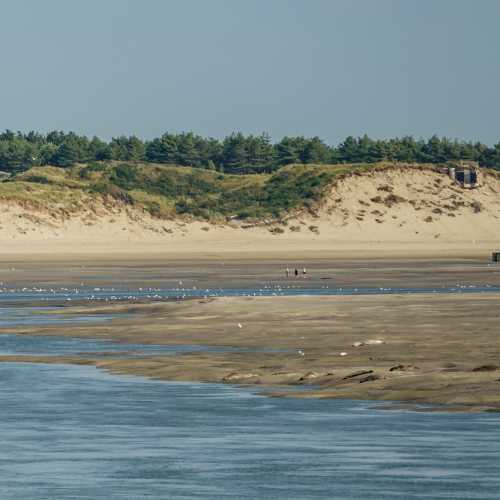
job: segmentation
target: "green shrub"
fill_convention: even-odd
[[[51,184],[51,182],[47,177],[33,174],[34,175],[29,175],[25,176],[22,180],[26,182],[29,182],[41,184]]]
[[[106,170],[107,166],[107,164],[103,162],[98,162],[94,161],[96,162],[91,162],[87,164],[86,169],[90,172],[102,172]]]
[[[98,182],[91,186],[90,190],[94,192],[105,196],[109,196],[115,199],[123,202],[127,204],[133,205],[134,201],[133,197],[126,191],[122,189],[115,185],[104,182]]]
[[[112,172],[109,180],[117,186],[123,189],[129,190],[134,188],[137,182],[137,175],[135,167],[124,163],[117,166]]]
[[[100,162],[90,162],[88,165],[82,168],[78,171],[78,176],[82,179],[89,179],[92,177],[91,174],[97,172],[104,172],[108,166],[104,163]]]
[[[242,219],[279,218],[291,211],[304,208],[311,209],[322,199],[326,190],[340,170],[336,167],[297,165],[282,168],[272,174],[241,176],[228,175],[205,169],[192,169],[188,167],[162,166],[122,163],[105,167],[101,163],[87,168],[89,172],[98,168],[106,170],[99,181],[93,184],[90,189],[130,203],[134,201],[129,192],[141,193],[138,199],[147,199],[148,195],[165,198],[167,207],[174,207],[175,213],[208,220],[235,217]],[[160,209],[145,201],[143,206],[153,214],[161,213]]]
[[[159,203],[154,201],[148,203],[147,209],[149,213],[153,216],[157,217],[161,216],[161,208]]]

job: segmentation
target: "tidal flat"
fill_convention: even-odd
[[[309,265],[307,278],[286,280],[275,262],[254,263],[230,262],[223,265],[213,261],[188,278],[186,264],[158,266],[159,272],[129,264],[112,273],[111,286],[117,287],[126,270],[137,288],[151,285],[148,276],[159,288],[186,281],[200,291],[217,282],[219,287],[244,286],[249,290],[261,287],[279,287],[285,294],[273,296],[243,296],[193,297],[188,300],[85,301],[44,303],[53,322],[3,327],[1,333],[34,336],[72,337],[110,341],[119,345],[133,345],[141,355],[132,357],[126,352],[86,353],[60,355],[32,354],[4,354],[0,358],[4,362],[68,363],[94,365],[115,374],[139,375],[159,380],[226,383],[258,386],[264,393],[276,396],[310,398],[337,398],[390,401],[441,405],[444,410],[471,411],[500,411],[500,339],[498,335],[500,295],[496,292],[460,293],[478,286],[498,286],[500,268],[473,261],[376,262],[370,267],[365,263],[329,262],[322,260]],[[317,288],[328,276],[339,286],[362,287],[375,285],[429,287],[457,286],[457,293],[429,293],[338,295],[288,295],[285,287],[297,289]],[[74,282],[103,286],[98,270],[88,266],[75,266]],[[140,345],[179,346],[172,352],[141,350]],[[20,269],[15,280],[26,283],[28,271]],[[36,286],[48,286],[40,274]],[[92,317],[93,321],[78,322],[77,317]],[[51,287],[61,286],[61,282],[52,279]]]

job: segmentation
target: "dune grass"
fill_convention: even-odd
[[[105,162],[95,162],[64,169],[56,167],[35,167],[0,184],[0,199],[19,201],[47,207],[55,206],[67,208],[91,203],[97,197],[143,208],[155,216],[165,218],[181,216],[215,221],[233,218],[256,220],[281,218],[292,212],[300,210],[313,210],[330,191],[335,181],[344,176],[384,168],[394,167],[394,164],[316,165],[288,165],[271,174],[229,175],[210,170],[195,168],[142,163]]]

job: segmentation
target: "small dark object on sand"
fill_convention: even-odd
[[[389,370],[390,372],[399,371],[403,371],[416,370],[420,369],[416,366],[412,365],[405,365],[402,364],[391,367]]]
[[[488,365],[483,365],[473,368],[472,372],[489,372],[498,370],[498,366],[491,364],[486,364]]]
[[[359,380],[359,383],[363,383],[373,381],[379,380],[381,378],[379,375],[373,374],[362,378],[362,379]]]
[[[390,372],[397,371],[403,371],[405,368],[405,366],[400,364],[401,365],[398,365],[394,366],[389,369]]]
[[[369,374],[373,373],[373,370],[362,370],[364,371],[359,371],[343,377],[343,380],[347,380],[353,378],[363,375]]]

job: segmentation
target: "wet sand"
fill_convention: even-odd
[[[184,288],[256,288],[273,285],[315,288],[326,287],[414,287],[453,286],[457,284],[482,286],[486,284],[500,286],[500,265],[491,265],[489,252],[473,253],[464,258],[419,254],[419,258],[409,257],[389,258],[383,253],[368,254],[362,258],[352,252],[334,249],[330,252],[289,252],[258,254],[222,254],[135,256],[122,257],[84,256],[77,259],[73,257],[19,255],[0,258],[0,287],[9,288],[36,287],[98,287],[134,289],[145,287],[178,288],[181,281]],[[285,278],[285,267],[301,269],[307,267],[307,278]]]
[[[194,353],[171,356],[150,356],[132,359],[115,356],[98,357],[2,356],[1,361],[21,361],[91,364],[116,374],[133,374],[164,380],[215,382],[260,385],[268,393],[278,396],[341,398],[445,404],[447,409],[500,411],[500,340],[498,327],[500,323],[499,294],[429,294],[407,295],[265,297],[236,297],[147,304],[91,304],[64,308],[60,315],[128,312],[127,316],[104,323],[20,327],[5,329],[0,332],[33,335],[58,335],[105,339],[121,342],[152,344],[195,344],[257,348],[256,352]],[[484,283],[486,275],[491,285],[498,280],[500,269],[469,262],[414,263],[394,262],[368,271],[335,263],[337,276],[344,276],[345,282],[385,278],[387,283],[409,283],[408,273],[417,273],[411,284],[446,280]],[[266,266],[261,264],[259,274],[250,266],[246,266],[247,276],[228,272],[228,283],[264,280]],[[321,273],[333,271],[333,267],[323,264]]]

